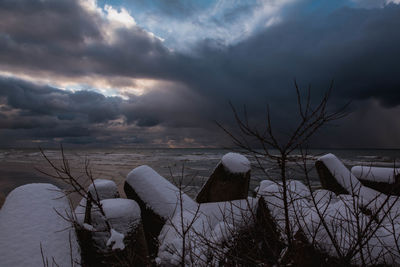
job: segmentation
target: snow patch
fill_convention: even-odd
[[[92,232],[96,230],[95,229],[92,225],[85,223],[83,223],[83,228],[88,231]]]
[[[120,249],[121,250],[125,249],[125,246],[123,241],[125,236],[117,231],[113,229],[110,230],[111,235],[106,244],[107,246],[111,246],[112,244],[112,250]]]
[[[117,231],[125,234],[134,229],[141,222],[140,208],[137,203],[133,200],[129,199],[107,199],[100,201],[100,203],[104,212],[105,216],[102,215],[99,208],[93,205],[91,213],[92,221],[92,226],[98,231],[104,231],[106,228],[106,219],[110,226]]]
[[[222,157],[221,162],[225,168],[226,168],[232,173],[247,173],[250,169],[250,163],[248,159],[244,156],[238,153],[229,152]]]
[[[118,241],[119,236],[116,234],[112,237],[113,232],[108,230],[114,229],[118,233],[124,236],[134,233],[141,221],[140,210],[139,206],[134,200],[128,199],[115,199],[107,199],[100,201],[104,214],[104,216],[97,206],[93,206],[91,214],[92,220],[92,224],[95,230],[92,234],[92,237],[97,246],[106,252],[109,245],[105,246],[111,238],[111,241]],[[122,248],[121,244],[114,244],[118,248]]]

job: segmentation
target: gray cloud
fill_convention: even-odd
[[[139,27],[116,30],[114,42],[106,42],[99,32],[104,22],[96,15],[87,13],[74,1],[46,1],[36,5],[29,1],[15,1],[1,1],[0,6],[0,66],[9,70],[44,71],[67,77],[73,76],[100,75],[106,77],[122,76],[173,81],[177,85],[154,89],[140,96],[131,96],[127,101],[117,97],[106,97],[98,93],[86,91],[69,92],[46,86],[41,86],[15,79],[0,79],[0,97],[6,98],[6,103],[0,111],[0,128],[12,130],[25,129],[19,133],[27,139],[31,137],[68,137],[71,142],[83,142],[96,143],[101,136],[108,142],[122,140],[129,142],[148,142],[151,138],[146,129],[159,127],[163,129],[152,133],[152,139],[162,138],[166,134],[178,142],[180,129],[185,129],[185,137],[195,136],[207,143],[204,137],[206,132],[211,136],[216,130],[213,119],[232,124],[232,115],[227,104],[229,100],[237,105],[246,104],[254,121],[262,117],[266,102],[270,104],[276,115],[279,126],[292,125],[295,99],[292,79],[296,77],[302,86],[312,83],[316,97],[328,87],[330,80],[335,79],[333,108],[352,100],[358,103],[354,109],[366,110],[370,107],[385,115],[387,125],[396,122],[397,108],[400,104],[399,81],[400,72],[398,47],[400,47],[400,5],[389,5],[381,9],[364,9],[342,8],[332,12],[308,13],[296,12],[285,18],[283,22],[268,28],[237,44],[224,47],[214,40],[205,40],[194,47],[191,54],[170,51],[158,40]],[[367,138],[359,139],[359,146],[375,145],[372,132]],[[350,117],[343,133],[359,127],[358,121]],[[122,118],[122,125],[113,126],[111,122]],[[332,134],[331,139],[333,144],[341,144]],[[400,134],[399,129],[393,127],[394,134]],[[378,117],[370,115],[372,121],[378,121]],[[221,142],[210,137],[208,142]],[[43,129],[34,131],[35,125]],[[383,146],[384,142],[379,141],[376,145]],[[129,134],[135,138],[125,139]],[[29,30],[22,25],[30,25]],[[383,126],[373,131],[379,132]]]
[[[102,122],[109,120],[116,119],[120,113],[119,106],[122,100],[117,97],[106,97],[98,93],[87,91],[78,91],[74,93],[46,86],[37,85],[19,80],[8,78],[0,78],[0,96],[5,97],[8,105],[17,110],[20,115],[25,117],[30,116],[52,116],[56,117],[60,120],[75,120],[80,118],[91,123]]]
[[[55,144],[59,142],[78,144],[111,145],[128,145],[139,143],[159,146],[173,140],[178,146],[180,139],[191,138],[189,134],[190,129],[199,133],[193,135],[205,140],[203,133],[207,130],[201,128],[203,124],[200,110],[196,109],[201,101],[190,91],[184,88],[172,88],[159,92],[152,92],[139,96],[132,96],[127,100],[117,97],[107,97],[99,93],[88,91],[78,91],[74,92],[62,90],[48,86],[39,85],[16,79],[0,77],[0,130],[0,146],[31,146],[30,141],[35,140],[48,145]]]

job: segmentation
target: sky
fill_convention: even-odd
[[[216,121],[234,132],[238,129],[229,103],[238,108],[247,107],[249,120],[256,128],[265,125],[266,106],[270,109],[276,134],[285,137],[298,122],[294,79],[303,90],[310,86],[314,106],[333,81],[333,89],[329,104],[329,110],[335,110],[350,102],[346,118],[328,124],[312,140],[311,146],[327,148],[400,148],[400,0],[206,0],[202,1],[186,0],[1,0],[0,6],[0,147],[44,147],[62,144],[73,147],[219,147],[232,145],[230,138],[217,126]]]

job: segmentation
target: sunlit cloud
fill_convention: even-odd
[[[107,96],[117,96],[127,100],[132,95],[139,96],[154,90],[159,90],[166,87],[171,87],[175,83],[168,81],[143,78],[144,79],[114,76],[109,77],[100,75],[94,75],[71,77],[44,72],[39,73],[35,72],[30,73],[22,71],[0,71],[0,77],[4,77],[20,79],[40,85],[48,85],[59,89],[71,91],[88,90],[95,91]]]
[[[129,29],[137,26],[135,19],[131,15],[126,9],[122,7],[116,8],[111,5],[107,4],[102,7],[98,6],[97,1],[93,0],[79,0],[79,2],[84,9],[90,14],[95,15],[101,18],[103,23],[101,25],[100,29],[102,33],[104,38],[107,42],[111,44],[116,41],[117,37],[116,31],[122,28]],[[156,36],[154,33],[147,31],[149,37],[156,38],[163,41],[163,38]]]

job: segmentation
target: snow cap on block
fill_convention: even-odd
[[[88,193],[89,191],[93,199],[97,199],[97,195],[100,200],[108,199],[119,198],[119,194],[117,186],[115,182],[111,180],[101,179],[96,179],[88,188]],[[83,226],[84,216],[85,218],[85,211],[87,202],[86,197],[82,198],[79,204],[75,209],[76,221]],[[97,190],[97,194],[96,193]]]
[[[238,153],[229,152],[222,157],[221,163],[222,163],[224,167],[232,173],[245,173],[249,171],[250,169],[250,163],[248,159],[244,156]]]
[[[171,218],[180,205],[180,194],[179,189],[147,165],[143,165],[132,170],[128,175],[126,181],[145,204],[149,208],[162,218],[167,219]],[[182,205],[185,210],[191,210],[195,209],[197,205],[190,197],[183,193],[182,194]]]
[[[352,174],[357,177],[357,178],[374,182],[379,182],[393,184],[396,182],[396,176],[400,174],[400,168],[375,167],[367,166],[353,166],[351,170]]]
[[[20,186],[10,192],[0,212],[0,266],[43,266],[41,248],[45,258],[59,266],[72,266],[71,259],[80,263],[80,257],[79,248],[75,233],[70,222],[66,221],[63,217],[70,216],[67,213],[70,209],[69,203],[64,193],[57,187],[51,184],[37,183]]]
[[[141,213],[139,205],[133,200],[127,199],[118,198],[116,199],[107,199],[101,201],[102,207],[106,216],[108,220],[111,224],[113,228],[122,233],[126,233],[128,229],[127,230],[127,226],[135,228],[140,222],[141,218]]]
[[[97,198],[97,195],[100,199],[101,200],[105,199],[118,198],[119,196],[118,190],[117,186],[115,182],[111,180],[101,179],[97,179],[89,186],[88,190],[91,194],[93,198]],[[97,190],[97,194],[96,193]]]
[[[350,193],[353,192],[359,192],[360,189],[362,185],[359,181],[345,166],[334,154],[329,153],[325,155],[318,158],[318,161],[322,161],[331,173],[337,182],[346,190]]]

